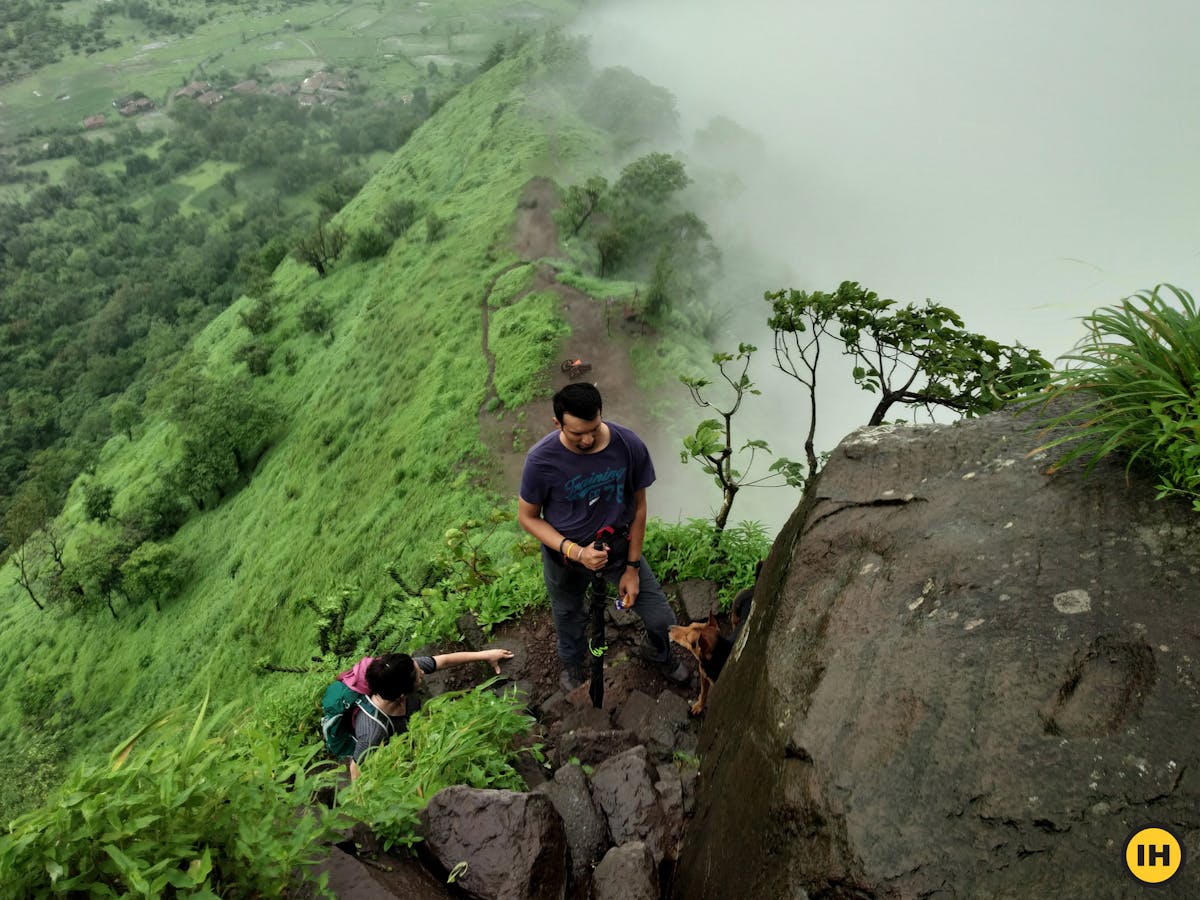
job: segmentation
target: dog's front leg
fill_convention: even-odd
[[[711,682],[705,673],[701,669],[700,674],[700,693],[699,697],[691,706],[690,711],[693,716],[700,715],[705,709],[708,693]]]

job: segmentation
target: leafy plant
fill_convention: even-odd
[[[1038,449],[1070,446],[1054,467],[1059,468],[1076,459],[1085,459],[1089,471],[1099,460],[1115,452],[1128,455],[1128,467],[1140,464],[1159,475],[1158,498],[1173,494],[1191,497],[1194,508],[1200,511],[1200,311],[1190,293],[1166,284],[1134,294],[1083,319],[1089,332],[1073,353],[1062,358],[1068,363],[1053,373],[1050,391],[1029,398],[1041,405],[1063,397],[1083,398],[1064,412],[1045,418],[1043,428],[1066,429]]]
[[[312,267],[320,277],[324,277],[329,269],[341,255],[349,240],[348,232],[342,226],[328,226],[324,220],[318,220],[316,227],[311,231],[301,237],[293,249],[293,255],[296,260]]]
[[[680,455],[684,464],[693,460],[699,463],[705,473],[711,475],[722,492],[722,504],[714,519],[717,535],[724,530],[735,498],[740,489],[747,486],[800,486],[804,484],[803,465],[781,457],[769,466],[766,473],[750,481],[749,472],[759,451],[769,455],[771,451],[767,443],[760,439],[749,439],[740,447],[740,452],[750,451],[744,470],[734,468],[734,443],[732,435],[732,422],[747,394],[760,394],[747,374],[752,356],[757,348],[749,344],[741,343],[736,356],[726,353],[715,353],[713,360],[721,377],[734,392],[725,409],[716,406],[702,394],[713,383],[706,378],[681,376],[680,380],[687,386],[694,402],[702,408],[714,410],[721,419],[706,419],[699,424],[693,434],[683,438],[684,448]],[[741,363],[741,371],[732,374],[725,367],[731,363]]]
[[[348,823],[339,814],[307,804],[314,792],[335,780],[334,770],[317,773],[312,764],[318,743],[305,751],[282,746],[258,729],[233,717],[230,706],[208,717],[206,699],[190,724],[176,711],[144,727],[114,750],[106,762],[84,764],[72,772],[50,803],[14,820],[0,839],[0,881],[13,896],[42,897],[61,895],[156,897],[185,894],[200,896],[278,896],[300,878],[312,880],[311,868],[322,854],[322,844]],[[315,883],[324,893],[323,878]]]
[[[437,792],[448,786],[462,784],[477,788],[527,789],[525,783],[512,764],[518,753],[529,753],[541,761],[540,744],[516,749],[517,739],[528,732],[534,720],[522,712],[524,702],[514,687],[499,696],[490,689],[497,679],[491,679],[471,690],[441,694],[424,704],[419,714],[410,717],[409,731],[369,754],[361,765],[361,776],[341,795],[342,811],[367,823],[388,848],[413,846],[421,840],[418,830],[420,812]]]
[[[511,513],[495,507],[485,519],[468,519],[460,525],[449,529],[445,532],[443,544],[445,550],[434,559],[434,566],[445,572],[453,590],[462,591],[495,581],[499,574],[496,568],[493,556],[486,547],[490,539],[501,525],[511,523]]]
[[[669,523],[653,520],[649,523],[643,555],[650,560],[660,581],[676,582],[688,579],[709,579],[722,586],[717,599],[726,608],[737,592],[754,584],[756,566],[767,554],[770,544],[765,528],[759,523],[744,521],[718,532],[711,521],[696,518],[684,523]]]
[[[364,261],[384,256],[390,248],[394,239],[386,232],[377,228],[366,228],[355,235],[351,243],[351,257],[358,261]]]
[[[518,618],[529,610],[545,606],[548,602],[542,572],[540,554],[535,553],[507,565],[495,582],[477,587],[464,598],[465,605],[475,612],[477,623],[486,631],[503,622]]]

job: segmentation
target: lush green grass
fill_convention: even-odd
[[[1153,471],[1159,478],[1159,497],[1174,494],[1187,496],[1200,511],[1200,309],[1189,293],[1167,284],[1143,291],[1084,317],[1088,335],[1055,373],[1050,391],[1032,399],[1031,403],[1070,398],[1070,410],[1046,419],[1044,427],[1067,429],[1048,442],[1044,448],[1067,447],[1057,465],[1082,458],[1090,469],[1098,460],[1116,452],[1127,458],[1129,464]]]
[[[547,393],[549,385],[545,377],[530,379],[528,373],[543,371],[549,367],[562,338],[570,331],[558,316],[561,300],[555,292],[545,291],[528,294],[516,302],[491,314],[489,346],[496,359],[494,382],[500,401],[509,408],[519,406]]]
[[[410,730],[369,755],[362,766],[362,775],[341,798],[343,812],[369,824],[386,847],[410,847],[418,841],[419,814],[436,792],[450,785],[462,784],[478,788],[525,789],[525,782],[512,765],[516,755],[513,742],[527,733],[533,719],[523,712],[524,702],[513,688],[501,697],[491,692],[486,684],[471,691],[443,694],[429,701],[411,721]],[[530,752],[540,759],[539,748],[533,747],[521,752]]]
[[[582,273],[576,268],[566,268],[558,272],[557,280],[580,291],[599,298],[606,298],[631,304],[640,291],[644,291],[644,285],[637,282],[599,278]]]
[[[537,270],[533,264],[529,264],[516,267],[498,277],[488,298],[488,305],[493,308],[501,308],[507,305],[530,288],[532,284]]]
[[[263,656],[284,664],[310,665],[315,647],[315,615],[304,602],[351,584],[360,588],[364,606],[350,611],[351,627],[369,616],[378,600],[396,590],[387,571],[419,584],[447,527],[489,510],[494,498],[481,488],[477,462],[484,457],[476,422],[488,371],[481,353],[481,298],[495,271],[516,259],[507,248],[516,202],[536,160],[546,158],[547,113],[523,105],[524,60],[520,59],[502,63],[451,101],[397,153],[337,219],[351,231],[373,222],[383,202],[404,195],[448,222],[444,238],[430,245],[416,227],[383,258],[364,263],[340,262],[325,279],[290,258],[277,271],[278,322],[267,338],[277,344],[269,374],[254,383],[257,394],[283,416],[284,426],[247,485],[210,511],[193,516],[171,541],[189,558],[195,576],[182,596],[164,599],[164,613],[117,603],[119,622],[104,615],[73,617],[58,611],[38,612],[15,585],[11,565],[1,572],[0,670],[8,680],[35,677],[79,715],[67,716],[62,739],[67,749],[113,746],[134,719],[212,689],[215,699],[252,701],[261,687],[252,663]],[[118,488],[114,508],[119,517],[178,452],[174,430],[151,409],[133,444],[117,436],[102,455],[94,478]],[[236,318],[246,301],[222,313],[194,343],[194,357],[217,378],[233,373],[232,354],[249,337]],[[21,748],[30,743],[19,723],[40,715],[9,693],[0,709],[10,766],[22,764]],[[299,328],[298,311],[314,297],[334,313],[332,342]],[[513,354],[503,365],[512,384],[533,381],[539,359]],[[66,527],[82,518],[77,488],[65,514]],[[294,375],[282,362],[291,353]]]
[[[340,259],[325,278],[289,257],[274,272],[275,322],[260,338],[272,348],[268,373],[252,381],[251,393],[278,414],[280,424],[251,477],[218,504],[192,515],[169,544],[188,560],[190,579],[180,596],[160,598],[164,611],[116,599],[117,621],[104,610],[74,616],[59,608],[40,613],[16,585],[11,564],[0,572],[0,678],[28,688],[0,696],[0,732],[8,752],[0,764],[0,806],[23,807],[53,781],[54,767],[74,757],[93,758],[160,710],[205,696],[252,708],[270,730],[315,741],[316,696],[339,661],[318,642],[318,627],[346,603],[340,635],[362,634],[382,606],[388,612],[375,634],[385,649],[412,649],[433,639],[453,639],[457,612],[473,608],[485,629],[545,600],[536,558],[510,549],[517,535],[514,499],[491,492],[477,422],[488,375],[481,349],[484,294],[498,273],[519,261],[509,246],[517,201],[530,176],[594,171],[603,164],[604,140],[543,88],[530,89],[526,79],[537,70],[535,46],[524,56],[505,60],[453,98],[395,154],[333,222],[353,234],[376,226],[388,204],[401,197],[415,204],[419,219],[384,255],[364,262]],[[497,362],[495,383],[505,403],[516,405],[533,395],[562,327],[552,294],[527,294],[532,268],[518,265],[499,282],[489,341]],[[132,441],[120,435],[106,445],[89,479],[115,488],[114,513],[124,519],[180,456],[180,436],[167,418],[170,390],[148,400]],[[244,371],[234,354],[251,337],[238,318],[253,302],[245,297],[208,324],[183,363],[225,384]],[[444,562],[447,530],[487,516],[498,504],[507,521],[485,544],[495,559],[494,577],[476,585],[456,581]],[[696,533],[656,547],[669,573],[716,574],[731,590],[741,586],[761,547],[696,558]],[[78,556],[83,533],[83,482],[73,488],[61,521],[68,562]],[[172,189],[174,199],[193,203],[216,190],[221,167],[211,165]],[[299,312],[314,300],[332,314],[330,331],[316,336],[302,326]],[[431,242],[423,223],[430,213],[445,221],[444,233]],[[310,671],[265,676],[260,661]],[[598,293],[613,296],[629,287],[617,284]],[[92,523],[85,530],[116,529]]]

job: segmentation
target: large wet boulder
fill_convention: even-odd
[[[1106,460],[1088,478],[1075,466],[1052,474],[1053,453],[1039,452],[1030,420],[1003,413],[953,426],[860,429],[838,445],[810,500],[797,511],[776,541],[756,593],[754,609],[710,702],[701,738],[701,786],[674,885],[676,898],[759,897],[1117,897],[1141,890],[1123,870],[1123,846],[1130,833],[1148,823],[1169,825],[1194,853],[1200,846],[1200,519],[1183,501],[1155,501],[1153,484]],[[1200,864],[1190,863],[1167,886],[1165,896],[1200,896]]]
[[[454,874],[456,887],[465,895],[483,900],[561,900],[567,892],[568,850],[562,821],[549,798],[541,794],[452,786],[437,792],[421,814],[422,850],[434,858],[443,872]]]
[[[606,821],[592,796],[587,776],[579,765],[565,765],[557,770],[552,779],[536,787],[533,791],[549,798],[562,820],[571,858],[572,885],[587,886],[593,868],[604,856],[610,845]]]

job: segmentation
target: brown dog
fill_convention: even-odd
[[[711,612],[707,622],[694,622],[685,626],[670,626],[669,631],[670,639],[686,649],[696,658],[699,664],[700,682],[700,696],[691,706],[691,715],[698,715],[704,711],[710,686],[728,656],[732,643],[720,634],[715,616]]]
[[[700,679],[700,696],[691,706],[691,715],[698,715],[704,711],[709,689],[719,676],[730,654],[742,625],[748,615],[753,598],[753,587],[740,592],[734,599],[731,620],[734,628],[732,636],[728,637],[720,633],[715,615],[711,612],[706,622],[694,622],[685,626],[671,626],[668,632],[671,640],[688,650],[698,660]]]

